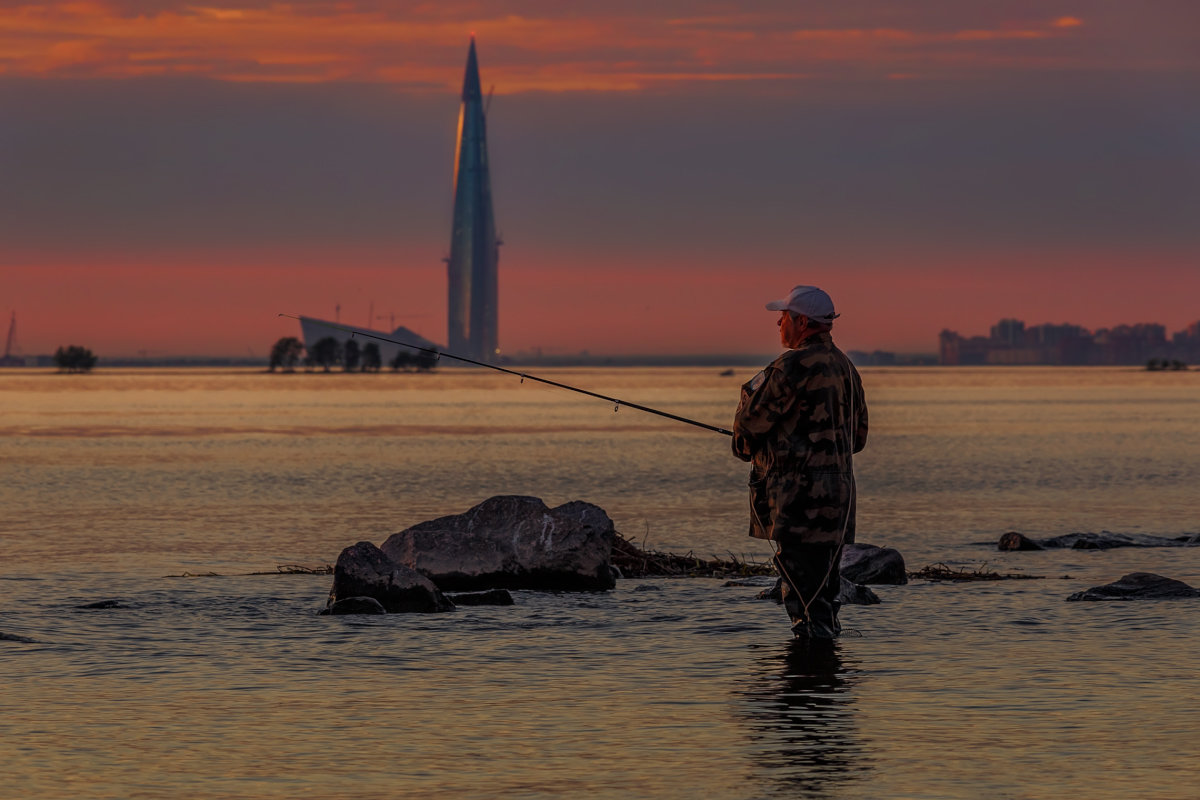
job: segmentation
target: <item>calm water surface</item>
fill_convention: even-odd
[[[898,547],[912,570],[934,562],[1043,576],[1043,580],[877,587],[884,604],[843,611],[850,634],[823,651],[793,644],[781,609],[714,580],[623,580],[614,592],[579,595],[518,593],[514,608],[463,608],[453,614],[350,618],[315,617],[330,584],[327,576],[247,576],[279,564],[328,564],[348,544],[466,508],[495,493],[533,494],[554,505],[579,498],[605,507],[623,533],[663,550],[768,555],[746,536],[745,466],[728,455],[728,438],[565,392],[462,369],[424,376],[266,375],[249,371],[106,370],[84,377],[25,370],[0,372],[0,633],[35,641],[0,641],[0,762],[6,766],[2,795],[26,798],[619,797],[1193,798],[1197,796],[1200,602],[1064,603],[1071,592],[1144,569],[1200,585],[1200,548],[1001,554],[993,543],[1008,529],[1037,536],[1103,530],[1171,535],[1200,532],[1200,373],[1162,374],[1123,369],[864,369],[873,428],[860,460],[860,541]],[[716,424],[728,424],[747,370],[547,370],[546,376]],[[109,598],[121,608],[85,611],[76,606]]]

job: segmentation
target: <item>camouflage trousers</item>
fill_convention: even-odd
[[[782,579],[782,601],[792,621],[792,631],[799,638],[834,639],[842,632],[837,612],[841,606],[836,599],[840,588],[840,567],[841,545],[827,543],[795,544],[782,542],[774,560]]]

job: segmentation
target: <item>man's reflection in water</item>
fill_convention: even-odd
[[[751,757],[766,770],[779,791],[793,796],[821,796],[841,794],[848,788],[845,784],[869,771],[855,725],[852,690],[858,675],[842,663],[839,641],[794,639],[782,650],[760,658],[744,690],[739,691],[748,716]]]

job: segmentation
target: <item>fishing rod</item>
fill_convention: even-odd
[[[614,412],[623,406],[663,417],[729,436],[733,435],[731,431],[674,414],[576,387],[567,384],[441,351],[407,343],[323,321],[313,319],[309,321],[350,334],[351,338],[360,336],[432,354],[440,358],[445,357],[519,377],[521,381],[530,380],[614,403]],[[277,316],[300,320],[299,316],[281,313]]]

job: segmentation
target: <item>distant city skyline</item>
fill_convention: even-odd
[[[1167,326],[1157,323],[1120,324],[1094,330],[1070,323],[1027,326],[1023,320],[1009,317],[1000,320],[990,328],[988,335],[960,336],[957,331],[943,330],[939,336],[938,362],[943,365],[1126,365],[1143,364],[1152,359],[1200,363],[1200,320],[1168,336]]]
[[[0,318],[16,312],[26,354],[78,342],[100,354],[260,355],[295,328],[279,312],[365,321],[371,307],[436,342],[448,331],[447,226],[453,210],[454,120],[461,101],[463,51],[475,31],[486,59],[491,182],[501,205],[505,264],[497,335],[507,353],[767,353],[777,346],[774,318],[762,305],[800,282],[826,288],[843,314],[835,334],[843,349],[933,352],[940,330],[979,331],[1002,316],[1096,327],[1153,321],[1179,331],[1200,315],[1200,6],[1163,0],[1057,7],[1007,0],[990,3],[770,0],[752,5],[673,0],[651,6],[590,0],[381,5],[356,0],[324,5],[251,2],[230,10],[163,0],[134,4],[49,2],[1,12],[0,248]]]

